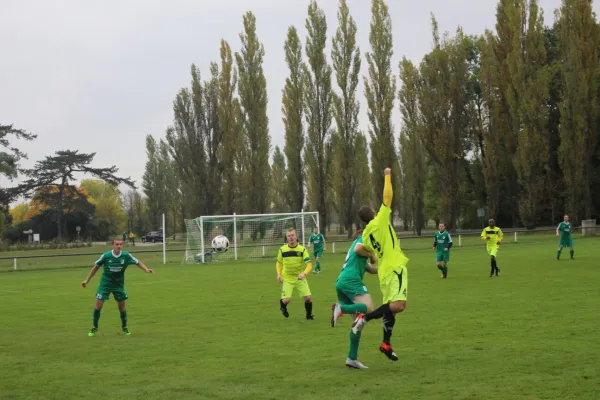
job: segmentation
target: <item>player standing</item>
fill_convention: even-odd
[[[446,231],[444,222],[439,222],[439,230],[435,234],[434,238],[433,247],[434,251],[436,251],[436,263],[437,267],[442,273],[441,278],[447,279],[448,269],[447,263],[449,262],[450,256],[450,249],[453,244],[450,234]]]
[[[290,316],[287,307],[291,300],[293,293],[297,290],[299,295],[303,297],[305,301],[306,319],[313,321],[311,293],[306,277],[313,267],[307,250],[303,245],[299,244],[295,228],[289,228],[286,234],[287,242],[279,249],[276,266],[278,283],[282,283],[282,291],[280,301],[280,310],[286,319]]]
[[[378,274],[380,282],[380,288],[383,295],[383,305],[373,311],[366,314],[359,314],[355,320],[352,330],[355,334],[361,330],[369,320],[383,318],[383,340],[379,350],[392,360],[397,362],[398,358],[393,350],[390,342],[395,321],[395,314],[401,312],[406,308],[408,279],[406,266],[409,260],[401,250],[394,228],[390,222],[391,206],[393,195],[391,180],[391,169],[385,168],[384,175],[383,202],[377,214],[371,207],[362,206],[359,211],[359,216],[367,225],[362,234],[363,245],[367,251],[375,254],[378,266]]]
[[[105,302],[110,298],[112,292],[117,302],[120,314],[122,329],[125,335],[129,336],[131,334],[127,326],[127,314],[125,302],[128,298],[127,294],[124,287],[124,276],[126,268],[133,263],[148,273],[154,273],[154,270],[148,268],[140,261],[134,257],[127,251],[122,251],[123,241],[118,239],[112,239],[113,249],[102,254],[95,263],[87,277],[81,284],[84,289],[100,267],[103,267],[103,271],[97,291],[95,306],[93,314],[93,327],[87,335],[93,337],[98,330],[98,325],[101,311]]]
[[[501,229],[495,225],[494,219],[488,219],[489,226],[483,229],[481,235],[482,239],[487,241],[486,245],[487,251],[491,258],[491,266],[490,277],[493,277],[493,275],[498,276],[500,270],[497,265],[497,253],[503,237],[503,233]]]
[[[337,320],[344,314],[357,314],[369,312],[373,310],[373,301],[363,280],[365,272],[373,274],[377,274],[377,267],[373,267],[369,262],[375,263],[376,259],[374,255],[366,250],[362,244],[362,237],[361,232],[357,232],[358,236],[351,245],[346,256],[345,262],[339,275],[335,285],[337,295],[339,302],[332,305],[332,314],[331,323],[332,327],[336,326]],[[350,368],[363,369],[367,367],[358,360],[358,349],[361,335],[360,331],[354,333],[351,328],[350,333],[350,346],[348,356],[346,360],[346,366]]]
[[[315,226],[313,234],[309,237],[309,241],[308,246],[309,248],[313,244],[313,249],[315,261],[315,268],[313,273],[321,273],[320,258],[321,256],[326,249],[325,239],[323,234],[319,232],[319,227]]]
[[[563,220],[558,226],[556,230],[556,236],[560,236],[559,243],[559,247],[557,253],[557,260],[559,260],[563,247],[570,247],[570,258],[574,260],[574,251],[572,233],[572,226],[569,220],[569,216],[565,215]]]

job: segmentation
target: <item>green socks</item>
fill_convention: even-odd
[[[442,270],[444,277],[447,277],[448,273],[448,267],[446,266],[444,266]]]
[[[319,271],[321,270],[320,261],[317,261],[316,264],[315,271]]]
[[[340,304],[341,311],[347,314],[367,313],[367,305],[365,304],[360,303],[356,303],[354,304],[348,305]]]
[[[571,250],[570,253],[571,260],[572,259],[574,258],[574,250]]]
[[[97,329],[98,329],[98,323],[100,318],[101,310],[95,309],[94,308],[93,317],[93,327]]]
[[[121,311],[120,314],[120,316],[122,324],[122,328],[126,328],[127,326],[127,311]]]
[[[356,334],[354,334],[351,329],[350,332],[350,348],[348,356],[349,359],[353,360],[357,360],[358,356],[358,351],[361,334],[361,331]]]
[[[556,259],[560,259],[561,251],[562,250],[558,250],[557,253],[556,257],[558,258]]]

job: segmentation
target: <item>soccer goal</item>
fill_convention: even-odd
[[[185,219],[187,233],[185,263],[208,262],[214,260],[227,260],[250,259],[275,258],[279,247],[286,242],[286,231],[293,226],[297,231],[299,242],[305,245],[314,227],[319,225],[319,212],[301,212],[297,213],[228,215],[204,216],[193,219]],[[219,235],[225,235],[229,241],[229,249],[225,252],[216,252],[212,247],[212,239]]]

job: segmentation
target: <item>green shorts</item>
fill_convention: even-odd
[[[127,300],[128,296],[124,289],[125,288],[114,289],[99,286],[97,290],[96,299],[101,301],[105,301],[109,300],[111,292],[113,294],[116,301],[119,302]]]
[[[450,251],[437,251],[436,254],[436,262],[449,262],[450,256]]]
[[[314,254],[314,258],[317,259],[315,258],[319,258],[321,257],[323,253],[323,249],[315,249]]]
[[[573,247],[573,239],[571,238],[566,238],[564,239],[560,239],[559,244],[560,247]]]
[[[338,299],[341,304],[348,305],[354,304],[355,298],[358,295],[362,295],[369,294],[368,290],[366,286],[362,281],[354,280],[356,281],[345,280],[341,280],[337,279],[335,286]]]

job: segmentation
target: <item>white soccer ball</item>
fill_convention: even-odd
[[[229,242],[228,238],[223,235],[219,235],[212,239],[212,247],[214,251],[220,253],[225,252],[227,251],[229,246]]]

